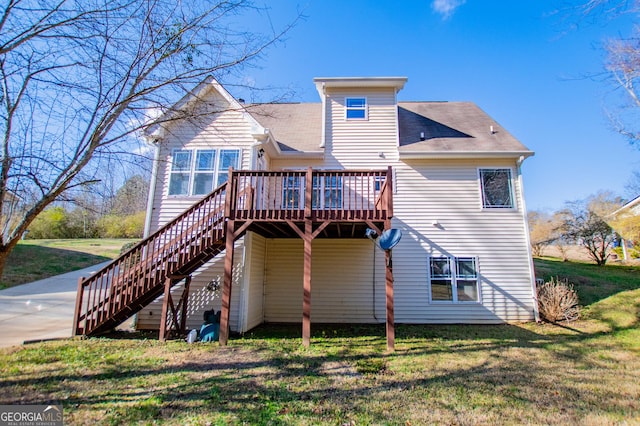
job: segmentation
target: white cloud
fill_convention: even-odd
[[[433,0],[432,5],[432,9],[437,13],[441,15],[443,19],[447,19],[452,16],[456,9],[464,4],[467,0]]]

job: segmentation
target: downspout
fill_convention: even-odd
[[[373,252],[372,277],[372,295],[373,301],[372,299],[373,304],[372,311],[374,320],[379,323],[379,319],[377,318],[376,311],[376,247],[375,243],[373,244],[372,245]]]
[[[532,251],[530,241],[530,232],[527,217],[527,211],[524,196],[521,165],[524,160],[524,156],[520,156],[516,163],[518,186],[522,208],[522,213],[524,225],[525,236],[527,251],[529,259],[529,264],[532,295],[532,299],[534,303],[533,310],[534,308],[534,318],[536,322],[540,322],[540,317],[538,307],[538,303],[536,281],[534,265]]]

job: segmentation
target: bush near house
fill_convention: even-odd
[[[540,316],[545,320],[550,322],[565,321],[570,321],[578,319],[579,314],[578,305],[578,297],[572,285],[565,281],[561,281],[556,277],[538,286],[537,291],[538,303]]]

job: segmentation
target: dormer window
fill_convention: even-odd
[[[350,97],[345,99],[346,111],[345,115],[347,120],[365,120],[368,118],[367,109],[367,99],[364,97]]]

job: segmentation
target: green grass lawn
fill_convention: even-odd
[[[53,240],[21,240],[7,260],[3,276],[0,283],[0,289],[37,280],[90,266],[113,259],[118,256],[120,249],[125,243],[136,240],[126,239],[65,239]]]
[[[264,424],[283,425],[316,424],[340,425],[385,424],[411,425],[432,424],[639,424],[640,416],[640,269],[589,269],[585,265],[544,260],[535,260],[540,275],[547,273],[562,279],[561,269],[581,283],[575,287],[589,296],[585,318],[568,324],[468,325],[397,325],[396,352],[386,354],[384,326],[313,326],[312,346],[307,350],[300,345],[300,326],[264,326],[230,341],[229,346],[177,341],[160,343],[151,336],[114,335],[109,338],[51,342],[0,351],[0,404],[64,404],[65,424]]]

